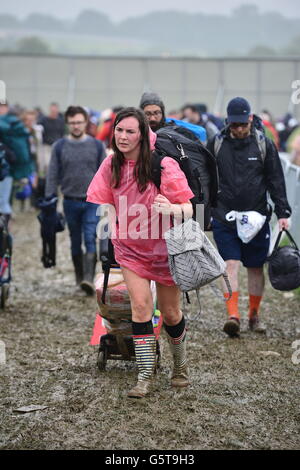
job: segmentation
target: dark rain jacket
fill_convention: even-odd
[[[213,218],[221,222],[231,226],[236,222],[226,222],[225,215],[232,210],[239,211],[256,211],[264,215],[269,215],[270,209],[267,199],[268,191],[274,204],[274,210],[278,218],[288,218],[291,214],[291,209],[287,201],[285,181],[279,156],[276,148],[272,141],[266,138],[266,155],[263,160],[253,129],[250,136],[244,139],[234,139],[230,136],[229,129],[225,133],[223,141],[217,156],[214,151],[214,142],[215,138],[208,143],[208,148],[216,157],[219,174],[219,192],[217,202],[217,206],[212,211]]]

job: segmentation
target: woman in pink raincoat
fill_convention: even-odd
[[[193,210],[189,200],[194,196],[188,185],[186,178],[176,161],[169,157],[165,157],[162,162],[161,185],[159,191],[152,181],[152,157],[156,136],[150,129],[144,114],[141,110],[134,108],[126,108],[119,112],[115,120],[112,147],[114,153],[105,159],[93,179],[88,189],[87,200],[97,204],[110,204],[115,208],[117,221],[115,236],[112,240],[114,247],[116,261],[120,264],[129,293],[131,302],[133,339],[138,370],[138,382],[128,393],[129,397],[141,398],[149,393],[155,367],[156,351],[156,342],[152,322],[153,303],[149,280],[156,280],[158,307],[162,314],[174,361],[174,367],[170,385],[175,387],[187,387],[189,382],[186,354],[186,336],[185,321],[180,308],[180,291],[173,281],[169,270],[166,243],[162,234],[171,225],[165,223],[166,216],[170,221],[170,214],[181,218],[183,213],[185,217],[191,217]]]

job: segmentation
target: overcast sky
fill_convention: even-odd
[[[74,18],[81,10],[89,8],[96,9],[105,13],[114,21],[119,21],[129,17],[142,15],[151,11],[174,10],[179,10],[189,12],[217,13],[228,14],[235,8],[242,4],[248,4],[250,3],[258,5],[261,12],[273,10],[279,12],[288,17],[300,17],[300,4],[299,0],[257,0],[151,0],[146,1],[144,0],[45,0],[0,0],[0,13],[10,13],[22,18],[33,12],[47,13],[62,18]]]

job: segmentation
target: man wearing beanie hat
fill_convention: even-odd
[[[140,107],[144,112],[149,122],[150,127],[153,132],[155,132],[159,129],[165,125],[165,108],[164,104],[160,98],[156,93],[152,92],[145,92],[142,96],[140,102]]]
[[[280,230],[288,228],[291,209],[287,200],[285,182],[278,152],[273,142],[264,135],[263,126],[260,119],[251,113],[250,103],[242,97],[236,97],[229,102],[227,108],[227,126],[209,142],[208,149],[216,156],[219,173],[219,191],[217,205],[212,211],[213,218],[212,223],[213,235],[219,251],[227,266],[227,271],[233,292],[231,298],[225,289],[224,296],[227,302],[228,319],[224,326],[224,331],[231,337],[238,336],[240,331],[240,317],[238,303],[239,290],[238,277],[240,262],[247,268],[249,301],[248,320],[249,329],[261,333],[265,332],[265,328],[259,323],[259,308],[264,288],[264,277],[263,266],[267,258],[270,240],[270,230],[269,226],[270,212],[266,194],[269,193],[274,204],[274,211],[277,216]],[[249,211],[255,211],[257,217],[265,216],[265,222],[262,218],[263,226],[254,237],[248,243],[244,243],[239,237],[237,232],[236,221],[225,217],[232,211],[243,213]]]

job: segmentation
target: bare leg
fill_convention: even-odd
[[[226,263],[226,269],[231,286],[233,292],[238,291],[239,287],[238,282],[238,277],[240,265],[240,261],[238,260],[227,260]],[[223,279],[222,280],[223,288],[223,292],[228,292],[226,285]]]
[[[235,337],[239,335],[240,328],[238,303],[239,289],[238,277],[240,265],[240,260],[227,260],[226,263],[227,268],[226,269],[232,290],[232,295],[230,299],[229,298],[228,289],[223,279],[222,281],[223,285],[224,295],[227,300],[226,305],[229,318],[224,325],[223,331],[231,337]]]
[[[142,278],[132,271],[126,268],[122,267],[122,272],[129,294],[131,302],[132,314],[132,320],[135,322],[146,322],[151,320],[153,311],[153,302],[152,295],[150,287],[150,281]]]
[[[247,268],[248,274],[248,289],[249,295],[260,296],[263,294],[265,281],[263,268]]]
[[[165,324],[170,326],[177,325],[181,321],[182,317],[182,313],[180,309],[180,298],[181,294],[179,288],[176,286],[166,286],[156,282],[157,291],[158,307],[162,314]]]
[[[264,289],[265,281],[263,267],[259,268],[247,268],[248,274],[248,281],[249,303],[249,310],[248,314],[249,320],[249,326],[250,330],[260,333],[266,333],[266,327],[260,323],[259,318],[258,312]]]

